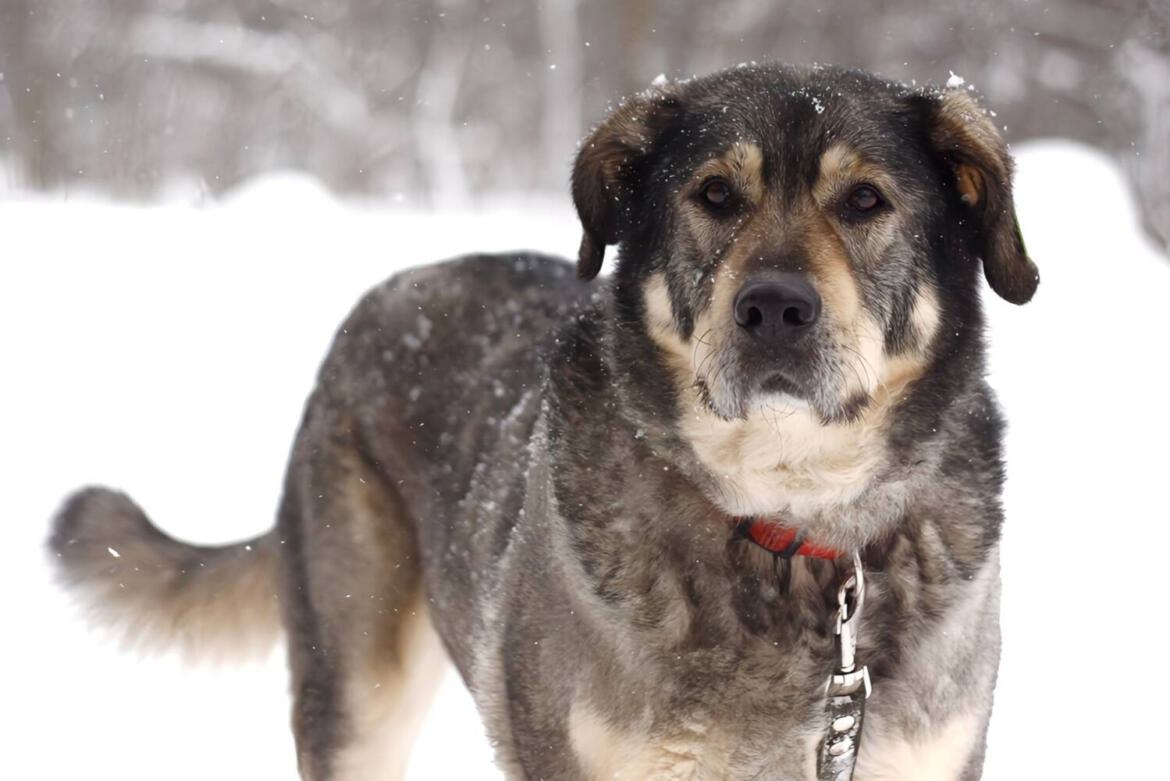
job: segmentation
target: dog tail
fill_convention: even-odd
[[[274,532],[240,544],[217,547],[196,546],[178,541],[160,531],[127,495],[104,488],[93,487],[80,490],[68,498],[55,518],[48,546],[60,581],[80,598],[93,617],[115,629],[126,646],[147,652],[175,648],[186,660],[215,660],[270,651],[281,630],[276,590],[277,541]]]

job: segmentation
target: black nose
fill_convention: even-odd
[[[775,336],[783,335],[794,335],[815,323],[821,311],[821,299],[815,289],[802,275],[786,273],[763,280],[746,283],[737,294],[734,305],[734,316],[738,325],[751,333],[764,333]]]

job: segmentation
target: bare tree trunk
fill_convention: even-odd
[[[46,82],[52,75],[48,63],[41,59],[45,53],[37,44],[33,32],[38,25],[36,0],[5,0],[0,6],[0,73],[4,74],[0,88],[5,88],[13,113],[12,144],[19,167],[17,174],[27,186],[38,189],[52,188],[60,184],[65,172],[59,169],[55,148],[53,106]]]
[[[465,206],[470,200],[470,191],[464,170],[455,117],[464,68],[470,47],[470,31],[446,20],[446,14],[454,4],[440,1],[438,8],[449,9],[434,18],[435,27],[421,65],[416,91],[417,98],[414,114],[414,133],[416,146],[432,198],[452,207]]]
[[[548,60],[543,75],[542,143],[547,174],[567,180],[572,149],[563,147],[564,140],[578,135],[583,125],[581,99],[583,75],[581,47],[585,46],[579,31],[577,0],[541,0],[538,5],[541,35]]]

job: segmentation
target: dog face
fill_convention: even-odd
[[[939,350],[939,332],[978,325],[976,273],[980,260],[992,289],[1015,304],[1030,300],[1039,280],[1017,228],[1010,191],[1011,161],[997,130],[965,90],[919,91],[865,74],[835,69],[752,66],[682,83],[659,83],[618,107],[583,143],[573,175],[573,194],[584,229],[577,270],[584,279],[599,273],[606,244],[622,244],[615,282],[620,329],[649,334],[680,398],[691,398],[711,419],[730,423],[763,417],[800,419],[813,429],[876,424],[910,381],[920,377]],[[630,373],[647,373],[647,367],[630,365]],[[693,441],[704,435],[695,429],[686,435]],[[958,298],[971,305],[949,306]]]
[[[953,250],[946,239],[972,238],[992,286],[1007,299],[1021,303],[1032,296],[1038,277],[1024,250],[1011,208],[1009,157],[995,129],[964,90],[925,94],[858,73],[764,67],[736,69],[682,85],[662,84],[622,105],[584,144],[574,176],[574,194],[586,231],[578,266],[583,277],[597,274],[605,243],[628,242],[645,292],[646,320],[679,369],[680,380],[693,385],[711,412],[726,419],[743,418],[753,406],[771,400],[810,407],[824,422],[853,420],[896,375],[923,361],[939,324],[940,258]],[[968,237],[946,237],[948,210],[972,228]]]

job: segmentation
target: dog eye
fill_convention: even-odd
[[[883,201],[879,192],[871,185],[862,184],[856,187],[850,192],[846,200],[847,205],[854,213],[863,214],[872,212],[882,205]]]
[[[731,203],[732,197],[732,193],[728,184],[721,179],[713,179],[704,185],[700,192],[700,194],[705,204],[711,208],[717,210],[723,209]]]

